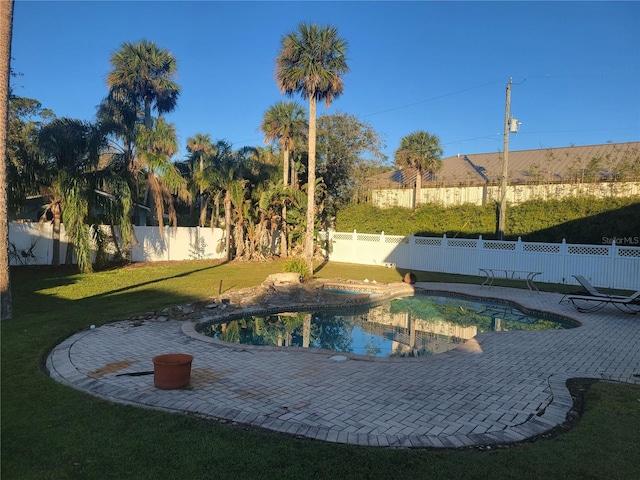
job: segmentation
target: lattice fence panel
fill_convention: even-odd
[[[560,253],[560,245],[536,244],[523,244],[523,252],[550,253]]]
[[[421,237],[415,237],[415,244],[418,245],[437,246],[441,246],[442,244],[442,239],[438,239]]]
[[[484,242],[484,246],[483,244],[484,249],[491,250],[498,250],[515,251],[516,249],[516,245],[512,243],[504,244],[506,243],[492,242]]]
[[[610,256],[610,247],[586,246],[568,246],[568,254],[583,255],[591,255]]]
[[[472,248],[476,248],[477,246],[477,241],[473,240],[467,240],[459,239],[461,240],[453,239],[448,239],[447,241],[447,245],[451,247]]]
[[[619,248],[618,251],[618,256],[622,257],[639,258],[640,258],[640,248]]]
[[[379,242],[381,236],[377,235],[365,234],[358,234],[357,236],[357,240],[359,241],[374,242]]]
[[[353,239],[353,235],[349,233],[335,233],[332,235],[332,239],[337,240],[351,240]]]
[[[384,243],[391,244],[408,244],[410,240],[406,237],[385,237],[384,242]]]

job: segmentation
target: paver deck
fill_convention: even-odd
[[[223,346],[195,333],[195,323],[159,318],[146,322],[121,321],[73,335],[54,349],[46,362],[51,378],[109,401],[217,418],[318,440],[369,446],[445,448],[515,442],[543,433],[564,422],[573,402],[565,384],[568,378],[584,377],[640,384],[640,315],[627,315],[612,308],[591,314],[579,313],[566,303],[559,304],[560,294],[462,284],[418,283],[417,288],[515,301],[525,307],[566,316],[582,323],[579,328],[553,331],[483,333],[456,349],[439,355],[409,359],[352,359],[336,362],[329,353],[298,349],[263,349],[259,347]],[[153,370],[152,356],[176,352],[193,354],[190,389],[160,390],[153,386],[153,376],[117,376],[123,373]]]

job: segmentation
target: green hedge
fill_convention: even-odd
[[[618,243],[640,246],[640,197],[614,198],[601,199],[586,196],[561,200],[533,200],[518,205],[508,206],[505,237],[514,240],[520,237],[525,241],[560,242],[564,239],[569,243],[603,244],[617,237]],[[498,209],[496,204],[477,206],[469,204],[449,207],[433,204],[426,204],[415,210],[397,207],[382,209],[366,204],[356,204],[339,211],[336,220],[336,231],[347,232],[355,230],[366,233],[379,233],[383,231],[390,235],[442,236],[462,238],[497,238],[496,232]]]

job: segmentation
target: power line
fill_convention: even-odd
[[[413,106],[420,104],[425,103],[470,91],[475,89],[484,87],[495,84],[500,82],[499,80],[495,80],[490,82],[459,90],[434,97],[407,104],[376,112],[368,114],[363,115],[363,117],[368,117],[385,113]]]

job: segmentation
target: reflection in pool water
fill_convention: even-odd
[[[199,327],[200,333],[228,342],[254,345],[287,346],[324,349],[370,356],[389,357],[395,356],[412,357],[441,353],[452,349],[481,332],[521,330],[549,330],[569,328],[573,326],[554,320],[528,315],[508,305],[465,300],[457,298],[417,295],[388,301],[380,305],[355,309],[329,309],[310,312],[289,312],[250,316],[220,324],[209,324]]]

